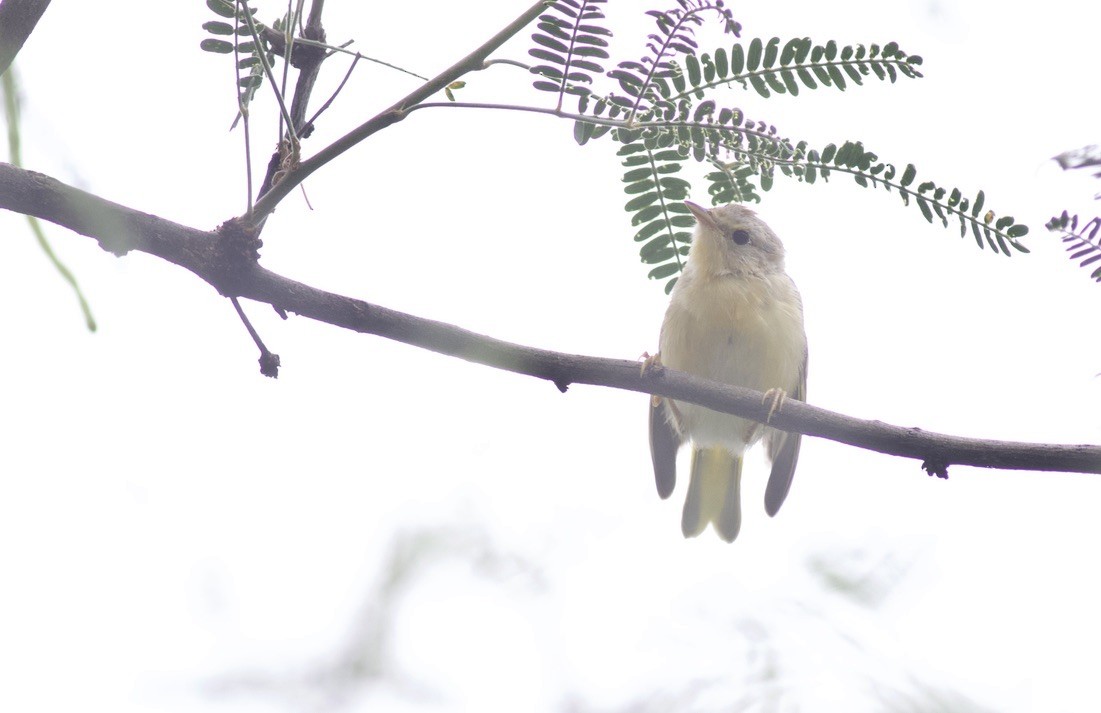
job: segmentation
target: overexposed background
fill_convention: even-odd
[[[1,213],[0,301],[5,314],[0,369],[0,702],[2,710],[229,711],[336,710],[438,711],[893,710],[1081,711],[1096,706],[1101,579],[1095,566],[1101,481],[1089,476],[952,469],[948,482],[927,478],[915,463],[808,438],[791,498],[774,521],[763,515],[764,459],[747,463],[746,523],[736,544],[679,535],[684,485],[665,503],[655,496],[646,441],[644,396],[578,385],[562,396],[552,385],[246,305],[265,340],[284,360],[278,381],[259,376],[255,349],[228,302],[191,274],[143,254],[116,259],[85,238],[48,226],[55,248],[80,279],[101,326],[93,336],[19,216]],[[857,138],[894,164],[917,163],[920,179],[986,193],[989,207],[1029,224],[1031,255],[1002,258],[926,221],[892,194],[860,188],[843,176],[813,187],[779,179],[758,209],[788,245],[788,270],[803,292],[811,351],[809,401],[846,414],[961,435],[1066,443],[1101,442],[1101,344],[1093,317],[1100,292],[1041,226],[1065,207],[1093,216],[1095,181],[1059,172],[1050,156],[1099,140],[1092,31],[1101,9],[1065,0],[1036,7],[979,1],[809,2],[734,4],[745,37],[804,36],[846,44],[894,41],[925,58],[925,79],[764,99],[732,89],[728,103],[816,146]],[[271,218],[263,235],[265,266],[316,286],[532,346],[628,359],[654,348],[667,297],[638,262],[612,142],[578,148],[568,123],[525,113],[423,110],[347,154],[305,183],[314,211],[296,193]],[[158,5],[155,13],[105,14],[96,3],[53,3],[21,55],[25,165],[127,206],[208,229],[245,209],[242,134],[226,132],[234,113],[231,59],[198,51],[209,12],[199,1]],[[430,77],[519,15],[526,2],[487,0],[472,10],[449,2],[327,5],[328,38]],[[305,149],[311,153],[417,86],[411,77],[363,64]],[[502,66],[467,78],[461,100],[546,104],[521,71]],[[619,1],[607,8],[624,57],[638,54],[648,6]],[[275,142],[269,93],[254,108],[258,172]],[[322,102],[347,66],[334,59],[315,98]],[[527,31],[495,55],[526,59]],[[281,3],[257,2],[264,21],[280,13]],[[733,41],[707,34],[703,49]]]

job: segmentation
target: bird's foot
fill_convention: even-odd
[[[770,423],[774,415],[780,412],[787,397],[786,390],[779,388],[770,388],[764,395],[762,399],[762,404],[769,403],[769,410],[766,419],[766,423]]]
[[[645,352],[639,357],[642,361],[640,368],[640,376],[645,376],[648,371],[654,367],[662,367],[660,353],[651,356],[648,352]],[[652,394],[651,399],[652,407],[656,408],[662,402],[662,397]]]

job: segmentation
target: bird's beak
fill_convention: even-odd
[[[690,201],[684,201],[685,205],[697,220],[699,224],[717,230],[719,230],[714,220],[708,210]]]

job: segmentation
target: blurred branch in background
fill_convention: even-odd
[[[616,626],[577,630],[555,624],[574,615],[552,583],[562,581],[561,572],[531,556],[503,551],[478,523],[468,522],[400,533],[391,542],[383,564],[362,597],[362,607],[347,624],[345,641],[319,664],[289,664],[290,669],[229,673],[200,685],[208,700],[246,704],[262,701],[287,710],[341,711],[402,702],[415,709],[459,710],[485,682],[499,681],[495,697],[507,697],[513,674],[525,681],[565,675],[557,709],[567,713],[663,713],[669,710],[758,712],[823,709],[840,690],[870,710],[904,713],[984,713],[988,710],[920,664],[899,656],[898,642],[883,636],[882,607],[910,584],[912,567],[928,554],[923,543],[880,543],[880,549],[823,549],[803,571],[793,568],[786,595],[756,592],[744,583],[721,576],[711,583],[741,604],[722,611],[700,611],[693,590],[675,592],[663,605],[677,617],[658,613],[638,623],[643,643],[668,657],[660,676],[643,678],[634,690],[596,693],[567,672],[586,658],[577,646],[595,646],[610,654],[634,644],[615,638]],[[480,670],[477,681],[445,674],[430,665],[412,671],[409,640],[440,649],[431,658],[456,650],[480,651],[477,662],[454,662],[461,668],[471,665]],[[488,631],[478,640],[462,640],[471,631],[480,631],[483,616],[549,635],[538,658],[500,648],[500,632]],[[495,602],[507,602],[508,611],[497,610]],[[472,601],[482,601],[481,607],[465,608]],[[467,620],[452,618],[460,610]]]
[[[1060,215],[1052,217],[1046,225],[1048,230],[1059,234],[1071,261],[1080,261],[1080,266],[1085,268],[1101,261],[1101,243],[1098,239],[1098,233],[1101,226],[1101,217],[1094,217],[1079,228],[1079,215],[1064,210]],[[1064,171],[1101,167],[1101,146],[1090,145],[1062,153],[1053,158]],[[1097,266],[1090,275],[1096,282],[1101,282],[1101,266]],[[1093,172],[1093,178],[1101,178],[1101,171]],[[1094,200],[1101,199],[1101,193],[1095,193]]]
[[[13,166],[22,167],[19,92],[14,67],[9,66],[7,72],[3,70],[4,64],[0,60],[0,91],[3,95],[4,112],[7,130],[9,160]],[[72,288],[77,298],[88,330],[94,332],[97,326],[89,305],[74,275],[58,257],[51,246],[39,221],[36,217],[28,215],[27,219],[29,227],[40,247],[61,276]],[[3,27],[2,17],[0,17],[0,27]]]
[[[1053,158],[1063,170],[1070,170],[1101,166],[1101,146],[1095,145],[1089,145],[1062,153]],[[1093,176],[1101,178],[1101,172],[1096,172]],[[1101,198],[1101,194],[1094,197]]]
[[[350,707],[375,686],[384,686],[401,697],[418,702],[438,701],[442,695],[434,683],[415,672],[405,670],[395,656],[399,610],[405,597],[425,576],[447,562],[457,562],[469,565],[469,577],[537,595],[546,591],[548,585],[537,566],[519,555],[501,551],[476,524],[466,524],[397,533],[393,538],[385,561],[364,597],[361,610],[345,628],[345,640],[326,662],[296,672],[266,671],[227,674],[201,686],[204,694],[217,698],[268,698],[293,710],[301,710],[304,701],[309,701],[309,710],[336,710]],[[439,594],[442,600],[454,593]]]

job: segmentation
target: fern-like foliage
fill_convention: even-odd
[[[683,146],[664,139],[652,145],[643,140],[626,143],[618,152],[626,169],[623,178],[626,192],[631,196],[624,209],[632,214],[632,225],[638,227],[634,240],[641,243],[640,256],[643,263],[654,266],[649,273],[650,279],[669,279],[670,289],[683,265],[683,260],[688,254],[692,226],[696,223],[683,202],[687,199],[690,185],[686,180],[677,176],[687,155]]]
[[[986,208],[982,190],[968,199],[959,188],[944,188],[929,180],[917,182],[917,169],[909,163],[900,171],[854,140],[814,149],[805,142],[788,139],[768,122],[748,118],[740,108],[719,106],[708,94],[723,85],[751,90],[763,98],[826,87],[842,90],[869,80],[890,81],[920,77],[921,57],[905,53],[896,43],[840,46],[833,41],[817,45],[808,38],[751,40],[700,54],[694,32],[707,16],[718,18],[726,32],[737,35],[741,28],[720,0],[677,0],[674,10],[649,12],[655,23],[641,59],[621,61],[603,75],[615,85],[598,93],[595,74],[603,68],[591,58],[608,59],[609,31],[598,23],[603,19],[596,0],[555,0],[541,20],[531,54],[554,63],[531,68],[541,76],[535,86],[558,94],[558,112],[566,95],[576,96],[578,104],[573,134],[580,145],[606,136],[623,145],[618,152],[624,167],[624,187],[642,261],[651,267],[650,278],[665,281],[666,292],[673,287],[687,251],[693,220],[683,205],[691,186],[679,174],[686,161],[708,162],[714,169],[705,176],[713,203],[760,201],[758,190],[769,191],[777,174],[812,184],[838,173],[850,175],[858,185],[897,193],[905,205],[916,204],[926,221],[947,225],[957,220],[963,237],[970,231],[978,245],[1008,255],[1013,250],[1028,252],[1019,241],[1029,230],[1009,216],[999,217]],[[599,54],[578,55],[574,49],[578,44],[599,49]],[[581,44],[574,40],[579,36],[590,38]]]
[[[719,47],[713,54],[689,55],[685,57],[684,72],[673,78],[678,92],[690,92],[702,100],[705,90],[736,82],[744,88],[751,88],[764,98],[770,97],[772,93],[798,95],[801,86],[811,90],[824,86],[844,91],[850,82],[857,85],[872,77],[894,83],[900,77],[920,78],[921,57],[904,53],[896,43],[847,46],[840,47],[832,40],[823,45],[815,45],[810,38],[794,38],[781,45],[780,38],[774,37],[766,41],[759,38],[752,39],[747,46],[736,42],[729,51]]]
[[[252,39],[249,27],[249,20],[257,27],[263,27],[255,17],[255,10],[244,3],[237,4],[232,0],[206,0],[207,7],[221,18],[233,20],[235,25],[220,19],[203,23],[203,29],[215,37],[203,39],[200,44],[202,50],[218,54],[230,54],[236,52],[240,58],[237,64],[241,106],[245,111],[263,82],[263,62],[260,55],[264,55],[269,66],[274,65],[274,52],[262,40],[259,44]],[[233,42],[227,40],[222,37],[234,37]]]
[[[1101,243],[1098,239],[1098,234],[1101,229],[1101,217],[1095,217],[1080,228],[1078,215],[1071,216],[1064,210],[1060,216],[1053,217],[1046,225],[1049,231],[1059,233],[1071,260],[1081,260],[1080,267],[1087,267],[1101,260]],[[1101,265],[1091,273],[1090,277],[1096,281],[1101,283]]]
[[[741,27],[734,21],[730,10],[726,8],[721,0],[678,0],[678,7],[666,12],[652,11],[646,13],[655,19],[657,31],[648,35],[646,47],[648,51],[639,61],[621,61],[617,68],[607,73],[608,77],[617,80],[623,91],[632,99],[629,110],[628,122],[641,112],[648,112],[653,104],[669,98],[668,81],[681,72],[675,60],[678,55],[694,55],[698,47],[694,37],[694,29],[703,23],[703,16],[708,13],[716,13],[722,21],[726,32],[737,34]]]
[[[557,13],[547,13],[539,17],[536,32],[531,36],[537,46],[529,49],[529,55],[551,64],[543,64],[532,67],[531,71],[541,76],[532,85],[539,90],[553,92],[558,95],[557,108],[561,108],[565,95],[587,95],[591,90],[586,86],[593,83],[592,74],[603,74],[604,69],[598,60],[609,58],[607,37],[612,33],[599,22],[605,19],[601,7],[607,0],[558,0],[554,7]]]
[[[984,214],[985,194],[980,189],[973,199],[965,198],[959,188],[946,189],[931,181],[923,181],[913,189],[918,172],[913,164],[907,164],[900,177],[895,166],[879,161],[877,155],[866,150],[861,143],[848,141],[839,147],[835,144],[827,145],[821,153],[806,149],[805,144],[799,144],[792,153],[790,160],[779,159],[778,163],[783,173],[812,184],[819,176],[826,181],[834,170],[851,174],[856,183],[862,187],[879,186],[888,191],[896,190],[904,203],[909,206],[911,198],[916,202],[924,218],[931,223],[938,221],[947,228],[952,218],[958,220],[961,238],[967,236],[969,228],[979,248],[988,247],[1009,256],[1011,247],[1021,253],[1030,251],[1017,240],[1028,233],[1027,225],[1017,224],[1012,216],[997,217],[994,211],[988,209]]]
[[[756,192],[753,180],[756,175],[754,168],[750,165],[735,162],[727,164],[717,160],[711,160],[717,170],[706,175],[709,185],[709,193],[712,199],[712,204],[717,205],[732,203],[760,202],[761,198]]]

